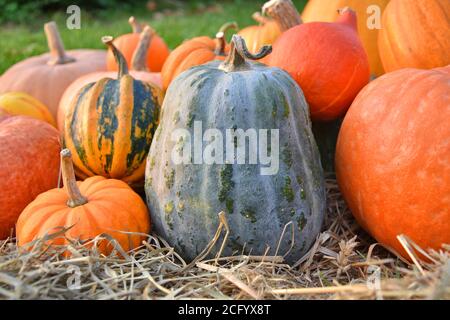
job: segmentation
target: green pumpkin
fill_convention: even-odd
[[[306,253],[320,231],[326,204],[324,177],[318,150],[312,133],[308,107],[301,90],[286,72],[248,60],[261,58],[270,52],[270,46],[253,56],[248,51],[242,38],[235,35],[232,40],[230,55],[224,63],[218,61],[192,68],[178,76],[169,87],[162,108],[161,121],[156,131],[147,161],[145,189],[155,231],[173,246],[188,260],[195,258],[208,244],[213,237],[219,225],[218,213],[224,211],[231,231],[222,254],[230,254],[243,251],[262,256],[270,246],[269,254],[275,254],[283,229],[287,226],[277,254],[286,256],[287,262],[293,262]],[[259,161],[255,164],[249,163],[252,155],[263,150],[260,143],[259,149],[247,154],[244,163],[238,164],[232,156],[230,162],[226,138],[221,141],[217,135],[203,143],[203,155],[217,140],[224,149],[223,163],[219,157],[212,163],[198,157],[198,145],[194,142],[200,124],[205,135],[207,129],[216,129],[225,136],[228,129],[257,130],[266,129],[268,143],[267,154],[275,155],[278,146],[278,170],[265,175],[261,173],[270,166]],[[174,155],[179,156],[187,154],[190,161],[180,164],[178,158],[174,159]],[[243,140],[233,139],[231,145],[235,147],[242,147]],[[220,249],[220,239],[213,249],[212,255]],[[179,131],[189,133],[178,138],[174,133]],[[275,136],[278,129],[278,140],[270,140]],[[211,157],[219,154],[211,151]],[[263,136],[257,136],[261,143]]]

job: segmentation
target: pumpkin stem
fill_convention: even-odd
[[[283,32],[295,26],[299,25],[303,23],[301,17],[291,0],[271,0],[264,4],[262,10],[263,14],[266,14],[273,18],[280,26]]]
[[[141,33],[143,31],[144,25],[144,24],[138,22],[136,18],[133,16],[131,16],[128,21],[128,22],[132,28],[132,32],[135,33]]]
[[[116,62],[118,65],[118,79],[119,79],[125,75],[129,74],[128,67],[126,60],[120,51],[114,46],[113,42],[114,38],[111,36],[105,36],[103,37],[102,38],[102,42],[109,47],[109,49],[113,52]]]
[[[339,16],[336,21],[336,22],[345,24],[357,31],[358,27],[357,26],[357,16],[355,11],[349,7],[345,7],[337,10],[339,14]]]
[[[272,46],[268,45],[263,46],[258,53],[254,54],[250,53],[248,49],[244,39],[240,36],[235,34],[232,38],[230,52],[228,56],[225,61],[218,67],[226,72],[245,70],[249,69],[248,62],[247,64],[246,59],[257,60],[261,59],[270,54],[272,50]]]
[[[139,71],[149,71],[147,66],[146,59],[148,52],[149,47],[155,33],[155,32],[150,26],[146,26],[142,32],[141,31],[139,42],[135,51],[132,58],[131,62],[132,70]]]
[[[60,152],[61,160],[61,166],[62,176],[64,184],[64,188],[66,189],[69,199],[68,200],[67,205],[72,208],[80,206],[85,204],[89,201],[81,193],[78,187],[76,180],[72,161],[72,157],[71,153],[69,149],[64,149]]]
[[[66,55],[63,43],[58,30],[57,26],[55,22],[51,21],[44,25],[44,29],[46,36],[51,58],[46,64],[53,65],[70,63],[75,61],[75,59]]]
[[[226,32],[231,29],[238,30],[238,26],[236,22],[228,22],[223,25],[219,30],[219,31],[216,35],[216,43],[215,54],[219,56],[225,56],[226,41],[225,36]]]
[[[254,14],[253,12],[252,18],[261,25],[264,25],[270,22],[270,19],[266,17],[265,17],[259,12],[255,12]]]

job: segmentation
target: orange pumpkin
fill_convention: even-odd
[[[380,31],[378,45],[381,58],[385,71],[389,72],[408,67],[424,69],[429,69],[446,66],[450,63],[450,1],[446,0],[416,0],[412,1],[404,0],[392,0],[385,9],[382,20],[383,27]]]
[[[259,12],[255,12],[252,16],[253,19],[259,23],[259,25],[253,25],[240,30],[238,34],[244,39],[247,45],[250,52],[255,53],[259,52],[261,48],[265,45],[270,45],[274,43],[281,33],[281,29],[276,21],[266,17],[262,16]]]
[[[338,139],[336,157],[336,173],[340,189],[353,214],[361,225],[378,241],[394,249],[400,253],[405,254],[396,237],[401,234],[405,234],[422,247],[438,249],[444,243],[450,243],[450,128],[450,66],[444,68],[431,70],[403,69],[378,78],[361,91],[346,115]]]
[[[105,62],[106,56],[106,51],[102,50],[89,50],[85,49],[65,51],[55,22],[48,22],[44,27],[50,52],[48,53],[26,59],[16,64],[7,70],[0,79],[0,94],[8,92],[24,92],[29,94],[40,101],[47,106],[53,117],[56,117],[58,105],[61,97],[65,89],[76,79],[85,74],[97,71],[104,71],[106,68]]]
[[[375,26],[372,28],[368,28],[368,22],[370,22],[372,17],[381,19],[381,17],[375,16],[373,11],[367,11],[372,6],[377,6],[382,12],[390,0],[309,0],[302,14],[302,18],[305,23],[318,21],[323,22],[334,22],[339,17],[338,10],[345,7],[350,7],[356,12],[358,19],[358,32],[361,40],[368,55],[371,72],[372,75],[379,76],[383,74],[384,70],[378,52],[378,33],[379,29]]]
[[[108,234],[115,238],[124,250],[128,251],[140,245],[150,231],[150,220],[148,211],[142,199],[125,183],[119,180],[109,179],[99,176],[95,176],[87,179],[83,182],[76,182],[69,149],[64,149],[61,153],[61,164],[64,188],[56,188],[41,194],[23,210],[17,222],[17,237],[19,246],[23,246],[32,241],[43,237],[60,227],[71,228],[65,233],[66,238],[58,238],[51,240],[51,244],[60,245],[66,244],[67,239],[84,242],[104,233]],[[112,251],[113,246],[105,240],[99,244],[99,251],[107,255]]]
[[[166,91],[172,81],[180,74],[190,68],[196,66],[215,60],[224,60],[228,51],[228,47],[225,38],[225,32],[231,28],[237,29],[237,23],[227,23],[221,27],[215,39],[205,36],[197,37],[186,41],[175,49],[170,55],[165,63],[161,73],[164,91]]]
[[[310,108],[312,120],[329,121],[343,116],[360,90],[368,83],[370,76],[369,62],[365,51],[357,33],[357,20],[355,12],[348,8],[344,8],[340,13],[339,19],[335,23],[317,22],[307,23],[294,26],[283,33],[274,44],[272,53],[269,59],[269,65],[281,68],[289,73],[302,89]],[[290,0],[278,0],[267,3],[264,7],[265,11],[279,21],[285,18],[285,23],[280,25],[294,25],[295,21],[294,17],[298,13]]]
[[[39,194],[57,186],[59,171],[58,155],[61,147],[57,130],[46,122],[25,116],[7,116],[0,118],[0,230],[0,239],[4,239],[11,235],[17,220],[23,209]]]
[[[140,34],[145,26],[137,22],[134,17],[130,17],[129,22],[134,32],[128,34],[122,35],[118,37],[114,40],[114,44],[117,49],[121,51],[126,60],[128,65],[131,65],[133,56],[135,51],[138,46],[140,39]],[[155,33],[152,38],[148,46],[146,61],[147,69],[153,72],[160,72],[170,52],[168,47],[162,38]],[[116,62],[112,51],[108,50],[107,58],[106,62],[108,71],[118,71],[118,66]]]
[[[11,92],[0,95],[0,113],[3,113],[11,115],[22,115],[27,116],[44,121],[54,126],[56,125],[55,121],[53,117],[47,107],[39,101],[33,97],[25,93],[21,92]]]
[[[150,27],[146,26],[140,36],[140,41],[132,59],[130,75],[137,80],[153,84],[162,89],[161,73],[149,72],[146,63],[146,59],[148,47],[148,44],[155,33]],[[104,71],[102,72],[95,72],[83,76],[74,81],[65,91],[60,101],[57,117],[57,122],[58,128],[62,133],[64,130],[64,121],[66,112],[74,98],[84,86],[90,83],[96,82],[104,78],[117,78],[117,72],[111,71]]]

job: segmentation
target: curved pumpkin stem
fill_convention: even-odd
[[[132,32],[135,33],[141,33],[143,30],[145,25],[141,23],[140,24],[134,16],[131,16],[128,21],[128,22],[132,28]]]
[[[258,53],[254,54],[250,53],[244,40],[241,36],[237,35],[233,35],[232,39],[231,44],[230,52],[226,60],[221,64],[219,68],[227,72],[237,71],[241,70],[245,70],[249,68],[246,59],[257,60],[261,59],[265,57],[272,52],[272,45],[267,45],[263,46]]]
[[[356,31],[358,30],[357,23],[357,16],[355,11],[354,10],[347,6],[348,7],[341,8],[337,10],[339,15],[339,16],[336,21],[336,22],[345,24],[349,26]]]
[[[140,35],[140,39],[131,61],[132,70],[139,71],[149,71],[147,66],[146,59],[148,53],[149,47],[155,33],[155,32],[150,26],[146,26]]]
[[[70,63],[75,61],[75,59],[66,55],[65,49],[56,24],[54,21],[44,24],[44,29],[46,36],[51,58],[46,64],[53,65]]]
[[[76,180],[72,161],[72,157],[71,153],[69,149],[64,149],[60,152],[61,160],[61,166],[62,176],[64,184],[64,188],[66,189],[69,199],[67,205],[72,208],[86,204],[88,201],[81,193],[76,182]]]
[[[295,26],[299,25],[303,23],[299,13],[294,5],[291,0],[271,0],[264,4],[262,10],[263,14],[266,14],[273,18],[280,26],[283,32]]]
[[[218,33],[216,35],[216,43],[215,54],[219,56],[225,56],[226,41],[225,36],[226,32],[231,29],[238,30],[238,24],[235,22],[228,22],[221,26]]]
[[[113,52],[116,62],[118,65],[118,79],[119,79],[123,76],[129,74],[128,67],[126,60],[120,51],[114,46],[113,42],[114,38],[111,36],[105,36],[103,37],[102,38],[102,42],[109,47],[109,49]]]
[[[266,17],[265,17],[259,12],[255,12],[254,14],[253,12],[252,18],[261,25],[264,25],[270,22],[270,19]]]

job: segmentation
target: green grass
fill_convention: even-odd
[[[107,35],[117,36],[131,31],[127,21],[129,16],[134,15],[140,20],[150,23],[166,41],[169,46],[173,49],[185,39],[200,35],[214,36],[220,26],[224,23],[230,21],[236,21],[241,28],[255,23],[251,18],[252,13],[260,10],[264,1],[246,0],[224,0],[217,4],[209,7],[201,5],[201,2],[196,2],[196,7],[191,3],[184,5],[175,11],[169,12],[150,13],[144,6],[130,11],[109,9],[104,11],[88,12],[81,10],[81,30],[70,30],[65,27],[66,12],[55,13],[45,16],[33,18],[28,24],[11,24],[0,26],[1,33],[0,56],[0,74],[15,63],[28,57],[46,52],[47,46],[43,30],[43,24],[51,20],[57,21],[66,49],[85,48],[104,48],[100,40],[102,36]],[[296,7],[301,10],[307,0],[294,0]]]

